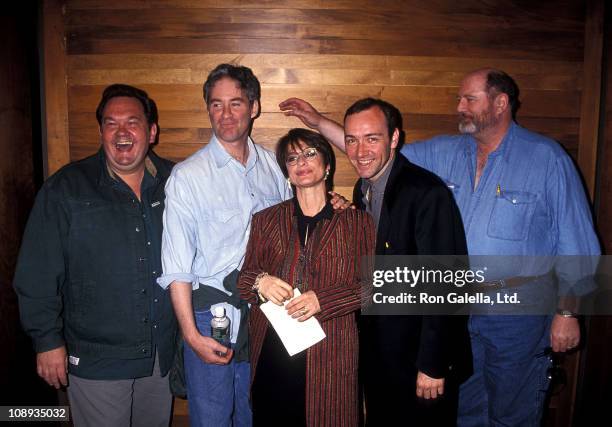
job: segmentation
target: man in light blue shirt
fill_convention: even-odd
[[[248,397],[250,380],[246,318],[248,307],[241,303],[235,287],[237,272],[243,262],[253,214],[290,197],[290,190],[272,153],[253,143],[249,136],[251,126],[260,109],[260,84],[248,67],[221,64],[210,73],[204,85],[204,96],[214,134],[209,144],[175,167],[166,185],[166,202],[162,248],[163,275],[157,282],[164,288],[169,288],[173,304],[184,338],[184,356],[190,423],[195,426],[247,426],[252,424]],[[231,348],[227,348],[210,338],[211,307],[223,306],[231,322]]]
[[[556,142],[520,127],[515,121],[519,105],[519,88],[510,76],[498,70],[482,69],[468,74],[462,81],[458,97],[459,129],[462,135],[437,137],[430,140],[406,145],[400,150],[409,160],[439,175],[453,192],[462,216],[470,255],[498,255],[536,258],[572,255],[599,255],[600,248],[595,234],[588,203],[578,174],[570,158]],[[564,352],[576,347],[580,340],[579,324],[571,309],[561,298],[559,308],[554,316],[539,315],[527,316],[471,316],[469,325],[474,356],[474,375],[461,387],[458,422],[459,426],[539,426],[548,385],[549,351]],[[343,129],[337,124],[321,116],[310,104],[298,99],[290,99],[279,105],[286,114],[298,117],[308,126],[317,129],[343,150]],[[582,275],[565,265],[555,265],[555,273],[561,284],[573,285]],[[525,289],[550,284],[550,279],[534,277]],[[525,282],[525,267],[514,272],[515,283]]]

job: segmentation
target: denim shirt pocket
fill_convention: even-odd
[[[489,222],[487,232],[488,237],[516,241],[521,241],[526,239],[529,231],[536,207],[536,203],[538,198],[536,194],[523,191],[503,191],[496,197]]]

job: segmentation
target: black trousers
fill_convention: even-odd
[[[360,320],[360,365],[359,370],[365,403],[365,423],[366,427],[391,426],[434,426],[439,427],[456,426],[458,399],[458,384],[451,378],[445,379],[445,390],[442,397],[427,400],[416,396],[416,380],[418,372],[415,363],[419,345],[418,341],[419,331],[415,331],[410,328],[402,328],[401,324],[403,316],[362,316]]]
[[[251,391],[253,422],[254,427],[261,426],[282,425],[302,427],[306,425],[305,412],[305,396],[306,350],[290,357],[275,330],[270,326],[267,331],[257,365]]]

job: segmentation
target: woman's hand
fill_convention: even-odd
[[[283,305],[283,303],[293,297],[293,288],[287,283],[279,278],[274,276],[266,275],[260,279],[258,289],[260,294],[266,299],[277,305]]]
[[[307,291],[287,304],[286,309],[291,317],[296,318],[301,322],[302,322],[315,315],[321,311],[319,303],[316,294],[312,291]]]

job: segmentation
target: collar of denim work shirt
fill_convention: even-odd
[[[516,127],[518,126],[513,120],[509,127],[507,132],[502,141],[495,151],[489,154],[489,157],[494,157],[501,156],[503,161],[508,162],[509,156],[507,153],[509,154],[512,149],[512,145],[510,142],[514,136]],[[468,157],[476,155],[477,145],[476,139],[469,135],[465,135],[468,142],[465,146],[465,153]]]
[[[210,147],[210,152],[217,168],[221,168],[227,165],[231,161],[233,160],[237,162],[223,147],[214,134],[209,143]],[[246,165],[244,167],[247,172],[254,167],[257,157],[257,153],[253,142],[249,136],[247,140],[248,151],[249,151]]]

